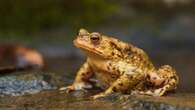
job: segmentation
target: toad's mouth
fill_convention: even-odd
[[[77,42],[76,38],[73,42],[76,47],[81,49],[85,51],[87,51],[87,53],[95,54],[96,55],[100,56],[104,58],[107,58],[106,55],[99,51],[94,47],[90,47],[85,45],[82,44],[84,43],[81,43]]]

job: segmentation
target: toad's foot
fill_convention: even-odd
[[[156,96],[163,96],[164,95],[166,91],[162,88],[158,88],[160,89],[149,90],[145,91],[134,91],[130,94],[135,95],[143,95]]]
[[[81,83],[77,83],[66,87],[62,87],[58,90],[62,91],[66,91],[64,92],[69,93],[73,91],[80,90],[87,91],[84,89],[91,89],[92,87],[92,85],[88,83],[82,82]]]
[[[102,93],[100,93],[90,97],[92,99],[96,99],[107,96],[107,93],[106,95],[103,91]]]
[[[69,92],[75,91],[75,90],[74,86],[71,85],[66,87],[62,87],[58,90],[63,91],[65,91],[67,93],[71,93]]]

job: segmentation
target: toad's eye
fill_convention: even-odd
[[[90,37],[91,41],[99,41],[101,39],[97,36],[94,35]]]
[[[92,43],[99,43],[101,39],[101,35],[98,33],[93,33],[90,35],[90,39]]]

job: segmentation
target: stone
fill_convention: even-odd
[[[48,90],[56,88],[51,84],[44,80],[44,76],[38,73],[34,73],[28,72],[30,73],[26,72],[28,73],[12,73],[8,75],[4,75],[0,77],[0,95],[3,96],[7,95],[12,96],[18,96],[26,94],[32,94],[37,93],[43,90]]]

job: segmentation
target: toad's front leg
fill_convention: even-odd
[[[128,92],[137,84],[144,79],[144,75],[140,73],[132,72],[130,73],[132,74],[125,74],[121,76],[107,89],[103,92],[96,95],[92,96],[93,99],[97,99],[97,98],[106,96],[115,92],[127,93]]]
[[[86,88],[92,88],[92,86],[89,82],[90,77],[91,78],[93,74],[92,70],[87,62],[85,62],[82,66],[77,73],[77,75],[72,85],[65,87],[60,88],[60,90],[66,90],[64,91],[68,92],[76,90],[82,90]]]

